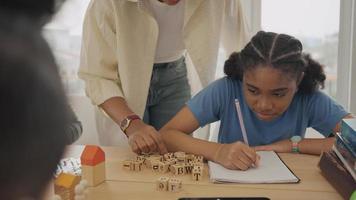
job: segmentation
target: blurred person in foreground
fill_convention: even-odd
[[[68,105],[54,59],[47,44],[40,33],[40,29],[34,28],[33,23],[25,17],[15,17],[5,12],[0,12],[0,91],[0,137],[0,193],[1,199],[11,200],[24,199],[42,199],[56,168],[57,164],[62,156],[65,147],[68,142],[68,136],[64,134],[67,130],[73,114]]]

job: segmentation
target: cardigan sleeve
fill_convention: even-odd
[[[79,71],[78,76],[85,81],[85,90],[87,95],[91,100],[94,105],[99,105],[111,97],[119,96],[123,97],[120,78],[118,72],[118,61],[116,56],[117,48],[116,43],[115,14],[112,4],[112,0],[92,0],[90,3],[85,16],[83,27],[83,36]]]

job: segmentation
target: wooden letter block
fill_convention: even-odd
[[[150,154],[144,153],[142,153],[139,158],[138,157],[137,155],[136,159],[142,159],[143,159],[143,163],[141,164],[146,165],[146,167],[150,167],[148,163],[149,162],[148,159],[150,158]]]
[[[196,155],[194,159],[194,161],[199,162],[201,162],[202,163],[204,158],[202,157],[204,156]]]
[[[185,152],[175,152],[174,155],[176,158],[179,157],[185,156],[186,155]]]
[[[151,168],[151,159],[149,157],[145,159],[144,163],[147,168]]]
[[[142,161],[133,161],[132,163],[133,167],[133,171],[141,171],[142,169]]]
[[[152,161],[151,164],[151,168],[153,172],[159,172],[159,161]]]
[[[186,154],[186,163],[190,163],[193,162],[193,161],[195,157],[193,154]]]
[[[167,191],[168,189],[168,184],[169,178],[167,177],[161,177],[157,180],[156,184],[157,182],[157,190],[162,191]]]
[[[144,163],[147,168],[151,168],[151,162],[150,158],[146,158],[145,162]]]
[[[191,163],[186,163],[185,162],[184,167],[185,174],[191,174],[193,169],[193,164]]]
[[[146,156],[142,155],[138,155],[136,158],[136,161],[140,161],[144,162],[146,160]]]
[[[166,173],[168,171],[169,163],[166,163],[165,161],[163,162],[159,162],[159,172],[162,173]]]
[[[170,170],[171,170],[173,174],[178,175],[184,175],[184,166],[181,164],[174,164],[176,165],[172,165]]]
[[[172,192],[177,192],[181,190],[182,188],[182,181],[180,179],[172,178],[168,181],[168,190]]]
[[[154,160],[163,161],[163,156],[155,154],[154,154],[149,157],[149,158]]]
[[[174,155],[178,162],[183,163],[185,163],[185,156],[186,156],[185,152],[175,152]]]
[[[177,161],[177,162],[182,163],[182,164],[186,162],[186,158],[185,155],[179,155],[176,157]]]
[[[123,168],[127,170],[131,170],[132,160],[124,160],[123,163]]]
[[[196,181],[200,181],[202,178],[203,172],[203,168],[199,166],[194,166],[192,172],[192,179]]]
[[[165,161],[165,162],[169,164],[169,165],[173,165],[177,163],[177,160],[174,158],[172,158]]]
[[[204,167],[204,163],[200,162],[193,161],[191,164],[193,164],[194,168],[196,166],[198,166],[202,168]]]
[[[163,155],[164,159],[164,160],[168,160],[174,158],[174,154],[172,153],[167,153]]]
[[[152,163],[156,163],[160,161],[161,161],[161,157],[155,156],[152,157],[152,156],[148,158],[146,158],[145,163],[147,168],[152,168]]]

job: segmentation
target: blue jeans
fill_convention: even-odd
[[[188,82],[186,65],[184,57],[183,57],[175,61],[168,63],[164,63],[154,64],[149,90],[146,106],[143,119],[144,122],[153,126],[158,130],[168,122],[185,104],[189,100],[191,96],[191,91],[190,86]]]

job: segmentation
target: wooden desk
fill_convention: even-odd
[[[325,179],[321,174],[317,164],[319,160],[318,156],[305,155],[301,154],[290,154],[284,153],[279,155],[288,166],[301,180],[299,184],[216,184],[209,182],[209,177],[207,171],[207,167],[202,181],[197,182],[192,180],[190,175],[178,176],[183,182],[183,190],[177,193],[157,191],[155,181],[161,176],[174,177],[172,173],[155,173],[148,169],[139,172],[129,171],[122,168],[122,160],[135,158],[135,154],[128,149],[117,147],[102,147],[106,154],[106,182],[98,186],[89,189],[89,200],[134,199],[177,199],[180,197],[206,197],[223,196],[227,197],[262,196],[272,199],[323,199],[343,199],[330,184]],[[84,146],[71,146],[68,150],[66,157],[79,157]]]

